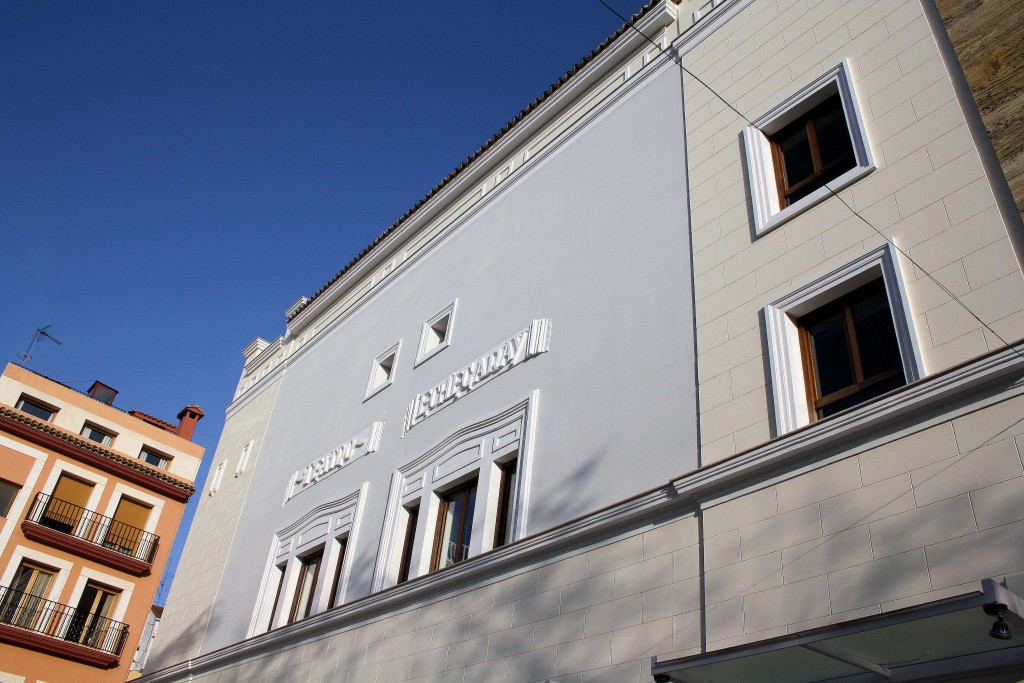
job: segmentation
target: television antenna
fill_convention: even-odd
[[[49,324],[41,328],[37,328],[35,333],[31,341],[26,350],[17,356],[23,365],[32,360],[31,352],[40,339],[44,338],[48,339],[58,345],[62,345],[62,342],[47,332],[51,326]]]

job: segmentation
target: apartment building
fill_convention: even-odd
[[[196,405],[183,408],[175,425],[138,411],[125,412],[112,405],[117,391],[98,381],[85,394],[17,365],[8,364],[0,377],[0,681],[7,683],[119,682],[125,679],[156,592],[169,551],[203,455],[203,448],[189,440],[203,412]]]
[[[548,90],[315,293],[287,309],[284,335],[250,343],[206,491],[153,647],[145,681],[618,682],[1020,681],[1024,676],[1024,464],[1024,291],[1020,175],[1014,168],[1012,73],[991,79],[984,50],[1011,54],[1022,12],[976,8],[928,0],[654,0]],[[978,39],[989,27],[1005,44]]]

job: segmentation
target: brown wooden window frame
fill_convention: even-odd
[[[339,589],[341,582],[343,567],[347,551],[348,540],[346,536],[337,540],[340,547],[338,559],[336,565],[329,596],[328,609],[338,606],[337,602]]]
[[[802,199],[790,200],[791,196],[813,185],[812,192],[825,185],[844,173],[857,167],[858,162],[854,148],[854,139],[850,138],[851,151],[827,166],[822,162],[821,149],[814,120],[819,113],[827,107],[836,108],[849,128],[841,96],[835,93],[783,126],[777,131],[767,136],[771,148],[773,165],[779,198],[779,208],[783,209]],[[784,154],[777,140],[800,128],[802,123],[811,155],[813,167],[810,175],[793,185],[789,185],[784,159]],[[846,164],[841,172],[825,180],[821,180]]]
[[[402,552],[400,560],[397,583],[405,583],[409,578],[411,568],[413,549],[418,521],[419,511],[419,504],[406,509],[407,517]]]
[[[796,322],[799,333],[801,354],[807,399],[811,422],[823,418],[820,411],[837,402],[866,391],[880,383],[898,376],[906,378],[906,373],[901,360],[895,366],[869,377],[864,376],[864,356],[857,338],[856,324],[851,309],[856,304],[878,295],[885,298],[891,317],[892,309],[884,283],[880,278],[868,283],[800,317]],[[854,382],[824,396],[820,396],[818,373],[813,337],[808,329],[809,326],[838,312],[842,312],[843,329],[853,375]],[[899,358],[898,335],[894,325],[893,339],[897,346],[896,353]]]
[[[322,548],[303,557],[299,558],[299,574],[295,587],[287,624],[309,617],[312,612],[312,607],[323,559],[324,551]],[[305,589],[307,579],[309,583],[309,592],[305,601],[305,605],[301,605],[303,593]],[[310,565],[314,567],[311,574],[306,570]]]
[[[475,502],[475,496],[478,491],[478,477],[473,478],[447,491],[438,494],[441,503],[439,507],[431,564],[431,571],[435,571],[441,568],[441,559],[443,555],[445,519],[447,515],[448,507],[459,498],[463,498],[463,504],[461,513],[457,521],[457,539],[462,539],[466,531],[467,517],[469,522],[469,533],[472,534],[473,514],[472,508],[476,505],[470,505],[471,491]],[[469,558],[468,549],[463,557],[458,553],[451,565],[446,564],[445,567],[460,563]]]
[[[495,529],[493,548],[501,547],[510,543],[511,524],[512,520],[508,518],[514,503],[515,491],[515,483],[518,479],[518,456],[498,466],[501,472]]]

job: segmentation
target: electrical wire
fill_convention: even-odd
[[[830,195],[839,200],[852,214],[885,240],[911,264],[919,270],[952,300],[958,304],[986,330],[994,336],[1007,348],[1013,348],[1003,337],[971,310],[969,306],[891,239],[856,210],[827,183],[823,185]],[[764,131],[754,124],[751,119],[744,114],[707,83],[683,65],[681,56],[674,50],[668,51],[645,34],[604,0],[595,0],[617,17],[627,26],[638,34],[676,64],[682,72],[689,76],[705,88],[723,104],[740,118],[763,135]],[[1019,357],[1024,358],[1024,353],[1016,349],[1012,349]],[[802,170],[809,171],[800,160],[796,159]]]

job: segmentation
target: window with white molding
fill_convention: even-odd
[[[368,399],[392,384],[394,379],[396,365],[401,342],[399,341],[375,358],[372,362],[364,401]]]
[[[872,171],[875,166],[848,62],[844,60],[777,104],[744,128],[743,138],[756,234],[760,235],[808,209]]]
[[[225,460],[219,463],[211,479],[211,483],[208,494],[212,495],[218,491],[222,484],[224,475],[229,461]]]
[[[244,473],[247,468],[250,455],[254,444],[254,440],[250,440],[242,449],[236,469],[233,476],[237,477]]]
[[[377,591],[444,567],[461,562],[521,537],[526,526],[531,451],[529,428],[534,401],[531,397],[497,414],[465,426],[393,474],[382,542],[373,579],[373,590]],[[508,468],[515,468],[516,476],[509,480]]]
[[[841,411],[920,378],[923,366],[912,324],[901,273],[892,246],[887,243],[783,295],[764,308],[778,434],[782,434]]]
[[[249,636],[303,619],[344,603],[346,598],[352,553],[347,550],[357,542],[361,507],[360,503],[369,485],[365,482],[361,488],[341,498],[315,507],[275,534],[261,592],[262,597],[254,610]]]
[[[418,365],[446,348],[450,345],[457,299],[448,305],[425,322],[422,329],[415,364]]]

